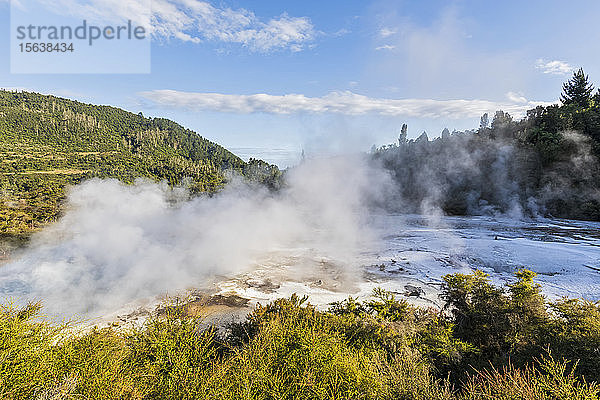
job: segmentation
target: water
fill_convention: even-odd
[[[293,293],[308,294],[313,303],[324,305],[351,295],[361,298],[367,298],[375,287],[382,287],[421,305],[442,306],[438,296],[443,275],[454,273],[469,273],[477,269],[487,272],[494,283],[501,284],[514,279],[514,272],[523,267],[538,273],[536,280],[542,284],[544,294],[551,299],[564,296],[579,297],[595,301],[600,300],[600,223],[568,220],[547,220],[525,221],[503,218],[481,217],[448,217],[430,218],[414,215],[375,215],[370,219],[377,238],[373,249],[363,253],[352,283],[335,280],[340,268],[336,268],[336,260],[321,260],[331,267],[329,271],[314,264],[314,275],[309,279],[288,279],[290,270],[297,268],[292,261],[274,266],[263,266],[250,273],[219,283],[223,293],[234,293],[262,302]]]
[[[476,268],[488,273],[495,281],[506,281],[518,269],[524,267],[538,273],[538,281],[543,284],[545,293],[551,296],[576,296],[600,301],[600,223],[563,220],[524,221],[509,219],[498,219],[487,217],[445,217],[433,222],[414,216],[394,216],[380,219],[378,224],[387,247],[381,255],[402,257],[406,258],[413,273],[435,280],[449,272],[470,270]]]
[[[366,238],[357,256],[332,258],[319,251],[310,241],[287,247],[264,249],[256,259],[247,260],[249,265],[242,272],[191,282],[179,292],[168,295],[200,292],[204,295],[238,296],[248,300],[249,307],[293,294],[308,295],[311,303],[326,309],[329,303],[352,296],[364,299],[370,296],[374,288],[379,287],[390,291],[418,305],[439,307],[444,306],[438,296],[444,275],[454,273],[469,273],[478,268],[489,274],[494,283],[501,284],[512,280],[514,272],[524,267],[538,273],[536,280],[542,284],[544,294],[551,299],[563,296],[600,300],[600,223],[580,221],[546,219],[531,221],[486,217],[426,217],[415,215],[372,215],[367,220],[373,234],[371,238]],[[25,259],[0,270],[0,299],[17,298],[23,301],[35,291],[28,289],[28,276],[18,271]],[[153,310],[162,298],[164,291],[153,298],[139,298],[111,312],[95,309],[73,312],[79,316],[94,318],[110,315],[126,315],[133,310]],[[55,294],[48,288],[46,301],[47,309],[61,316],[71,317],[69,308],[76,310],[82,290]],[[55,253],[50,252],[41,252],[50,258]],[[73,269],[74,265],[69,264],[64,268]],[[108,291],[106,296],[115,296]]]

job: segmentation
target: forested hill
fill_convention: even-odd
[[[25,234],[53,220],[59,215],[65,187],[93,177],[114,178],[129,183],[142,176],[158,181],[166,181],[173,185],[181,183],[186,178],[190,178],[188,185],[193,192],[212,191],[220,187],[225,181],[224,170],[235,170],[247,175],[261,173],[262,179],[280,174],[277,168],[255,159],[248,164],[224,148],[169,120],[161,118],[149,118],[113,107],[92,105],[48,95],[26,92],[0,91],[0,186],[1,190],[0,221],[0,234]]]

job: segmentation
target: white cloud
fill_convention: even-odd
[[[536,68],[542,70],[544,74],[562,75],[566,75],[571,73],[575,69],[566,62],[558,60],[548,61],[539,58],[536,62]]]
[[[351,33],[351,30],[350,30],[346,28],[342,28],[332,34],[333,35],[331,36],[338,37],[344,36]]]
[[[395,46],[393,45],[383,45],[375,48],[375,50],[391,50],[395,49]]]
[[[508,92],[506,96],[507,96],[508,100],[515,103],[527,103],[527,99],[520,93],[510,92]]]
[[[397,33],[397,31],[396,29],[386,28],[382,28],[379,32],[380,36],[384,38],[391,36]]]
[[[182,41],[197,43],[208,41],[212,42],[241,45],[255,52],[267,52],[283,49],[300,52],[317,35],[310,19],[306,17],[293,17],[285,14],[266,20],[259,18],[251,11],[242,8],[236,9],[215,7],[207,1],[189,0],[152,0],[151,30],[156,39],[178,39]],[[84,18],[122,18],[135,20],[150,9],[149,0],[91,0],[84,2],[77,0],[39,0],[55,13],[58,9],[62,13]]]
[[[299,113],[332,113],[350,115],[374,114],[378,115],[429,118],[451,118],[455,119],[477,117],[485,113],[501,109],[514,115],[522,115],[527,110],[539,105],[546,105],[551,103],[530,101],[522,102],[497,102],[485,100],[473,100],[395,99],[373,98],[347,91],[330,93],[321,97],[310,97],[300,94],[274,95],[265,94],[239,95],[212,93],[198,93],[169,90],[156,90],[139,93],[152,106],[180,108],[197,111],[211,111],[247,114],[248,113],[290,114]]]

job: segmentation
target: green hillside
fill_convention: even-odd
[[[59,217],[65,187],[93,177],[116,178],[129,184],[139,177],[145,177],[158,181],[164,180],[172,185],[181,183],[184,178],[190,177],[188,185],[193,192],[215,191],[225,182],[224,170],[236,170],[247,175],[278,176],[278,168],[257,160],[247,163],[224,148],[169,120],[161,118],[149,118],[114,107],[91,105],[47,95],[25,92],[0,91],[0,234],[12,238],[26,235]]]

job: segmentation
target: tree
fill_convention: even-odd
[[[600,88],[598,88],[596,93],[592,99],[596,107],[600,108]]]
[[[512,116],[511,118],[510,114],[506,113],[501,110],[495,112],[495,114],[491,124],[491,128],[495,130],[505,128],[509,126],[513,121]]]
[[[423,132],[415,141],[415,143],[427,143],[429,140],[427,133],[424,130]]]
[[[572,78],[563,84],[563,92],[561,95],[561,100],[564,105],[572,104],[586,109],[590,105],[591,95],[593,91],[593,85],[589,82],[588,77],[584,72],[582,68],[574,73]]]
[[[488,128],[489,124],[489,120],[488,113],[484,113],[481,118],[480,121],[480,127],[481,129],[485,129]]]
[[[401,128],[401,132],[399,136],[398,141],[400,145],[405,144],[407,141],[407,124],[404,123]]]

